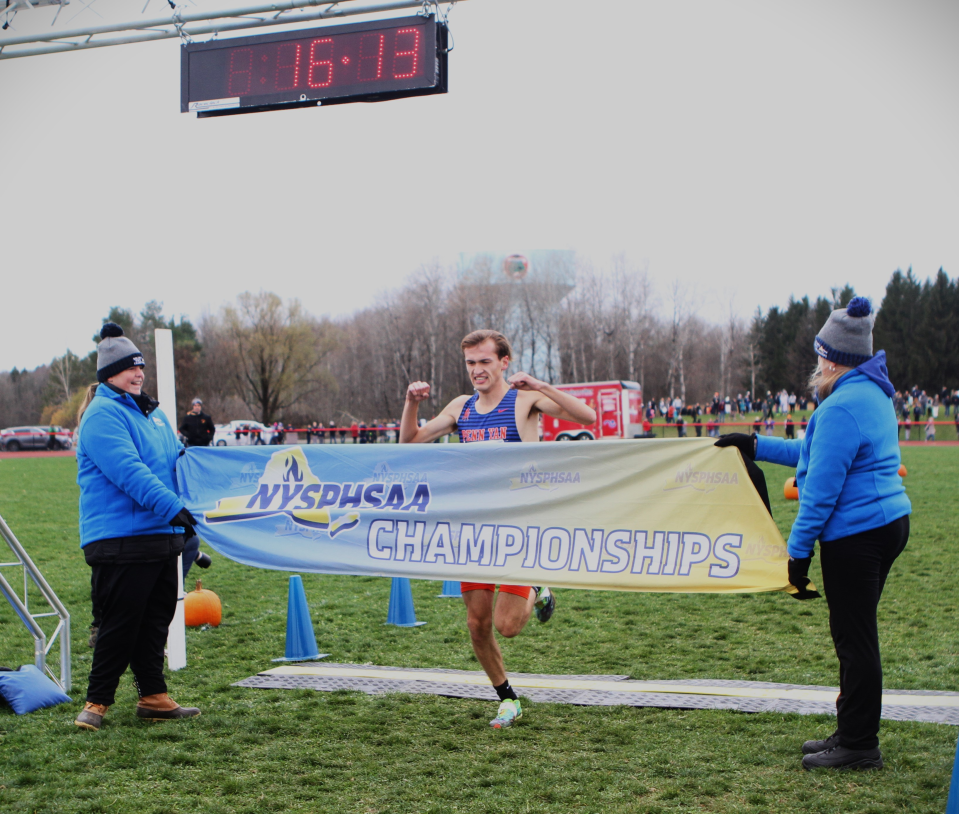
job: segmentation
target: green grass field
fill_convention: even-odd
[[[799,766],[801,741],[833,732],[833,717],[529,704],[521,724],[502,732],[488,728],[496,704],[440,697],[241,689],[229,685],[270,666],[270,659],[283,654],[288,574],[246,568],[217,555],[203,582],[224,600],[224,621],[218,628],[187,631],[189,667],[169,677],[171,695],[204,711],[198,719],[166,724],[143,723],[134,718],[135,693],[128,673],[101,732],[81,731],[72,725],[84,693],[92,653],[86,644],[89,615],[89,571],[79,550],[74,459],[0,460],[0,510],[74,616],[74,703],[20,717],[0,705],[0,809],[4,812],[133,812],[137,814],[296,811],[372,814],[427,812],[771,812],[944,812],[956,744],[956,727],[884,721],[881,734],[886,770],[870,773],[805,773]],[[554,673],[623,673],[639,679],[710,678],[834,685],[838,682],[824,601],[799,603],[784,595],[668,595],[561,591],[557,614],[546,627],[535,624],[503,646],[509,670]],[[893,569],[879,613],[887,688],[959,690],[957,504],[959,456],[952,448],[904,448],[913,513],[911,543]],[[417,616],[429,624],[412,630],[386,626],[388,579],[303,575],[319,646],[336,661],[417,667],[476,669],[459,601],[436,599],[439,583],[413,582]],[[32,643],[10,607],[0,604],[0,665],[15,666],[32,660]],[[779,528],[786,534],[798,506],[781,499],[785,468],[765,465]]]

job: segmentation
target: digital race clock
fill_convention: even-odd
[[[184,45],[181,50],[181,112],[197,112],[200,117],[361,101],[376,101],[447,92],[447,29],[430,15],[237,38]]]

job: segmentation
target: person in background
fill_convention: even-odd
[[[817,538],[820,545],[823,585],[829,609],[830,630],[840,665],[840,691],[837,701],[837,730],[825,739],[804,742],[802,768],[877,769],[883,766],[878,737],[882,705],[882,671],[876,610],[891,567],[908,542],[911,506],[898,471],[901,463],[896,420],[884,350],[873,355],[873,317],[868,299],[855,297],[846,308],[833,310],[814,342],[819,364],[809,382],[821,403],[810,419],[805,440],[795,441],[737,434],[719,439],[718,446],[735,445],[745,457],[795,467],[800,503],[788,541],[788,581],[802,592],[809,589],[808,571]]]
[[[907,411],[903,420],[904,436],[904,440],[909,442],[910,438],[912,425],[912,421],[911,417]]]
[[[925,442],[935,441],[936,431],[934,421],[934,417],[930,414],[925,426]]]
[[[215,427],[211,417],[202,411],[203,404],[199,398],[193,398],[190,411],[186,413],[178,430],[186,440],[186,446],[210,446],[215,433]]]
[[[144,362],[142,354],[114,322],[102,326],[97,353],[97,387],[91,387],[80,410],[80,437],[77,450],[80,540],[86,563],[91,566],[94,603],[100,618],[84,708],[74,722],[80,728],[97,731],[114,700],[120,677],[130,667],[139,696],[135,716],[149,720],[166,720],[199,716],[200,709],[182,707],[169,697],[163,673],[164,646],[177,603],[177,558],[184,548],[184,534],[193,535],[196,522],[177,493],[175,463],[183,448],[157,402],[142,391]]]
[[[209,446],[215,434],[215,426],[210,416],[202,411],[202,401],[198,398],[194,398],[191,404],[191,409],[184,417],[179,430],[186,439],[188,447],[201,446]],[[200,540],[196,534],[186,537],[182,558],[183,578],[186,579],[190,569],[194,563],[203,568],[209,568],[212,563],[211,555],[199,552]]]
[[[788,439],[795,439],[795,424],[791,415],[792,414],[787,414],[785,421],[785,437]]]

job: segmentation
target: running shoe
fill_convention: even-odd
[[[490,721],[490,727],[498,729],[507,728],[511,726],[522,717],[522,710],[520,700],[507,699],[502,701],[498,709],[497,717]]]
[[[541,623],[547,623],[555,611],[556,603],[555,597],[547,586],[536,587],[537,597],[534,606],[535,613],[537,620]]]

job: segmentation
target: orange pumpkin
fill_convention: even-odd
[[[201,580],[196,580],[196,590],[186,594],[184,602],[185,626],[196,627],[206,624],[216,627],[220,624],[222,616],[222,609],[220,600],[216,593],[202,588]]]
[[[898,468],[898,473],[900,477],[904,478],[908,475],[905,465],[900,465],[899,470]]]
[[[799,495],[795,477],[789,477],[784,484],[784,497],[788,500],[799,500]]]

